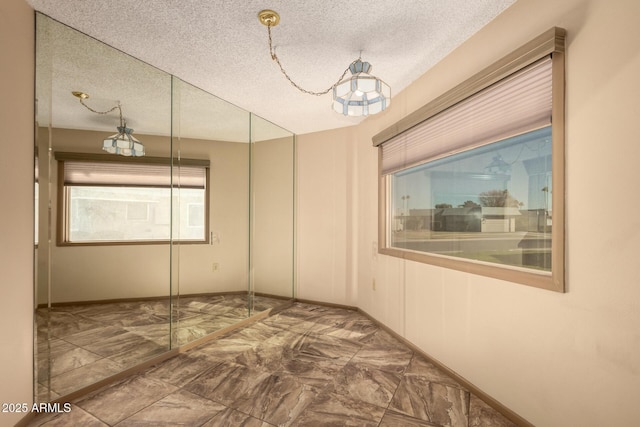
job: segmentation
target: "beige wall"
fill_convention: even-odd
[[[360,219],[355,217],[358,204],[356,198],[357,185],[356,181],[357,162],[352,129],[342,129],[298,136],[296,176],[297,193],[296,197],[297,207],[297,278],[296,297],[300,299],[308,299],[342,304],[357,305],[355,290],[357,266],[354,262],[356,227]]]
[[[0,403],[32,403],[33,363],[33,153],[33,121],[34,19],[32,10],[24,0],[5,0],[0,3],[0,54],[3,64],[0,68],[0,91],[2,98],[0,105],[0,124],[4,134],[1,142],[3,153],[0,157],[0,199],[3,207],[0,224],[0,289],[4,306],[0,312]],[[0,425],[12,425],[25,415],[18,413],[0,413]]]
[[[290,137],[262,141],[252,144],[251,166],[252,182],[252,203],[251,224],[252,234],[251,253],[253,281],[252,285],[255,292],[284,297],[291,298],[293,290],[294,256],[294,138]]]
[[[640,86],[640,3],[635,0],[520,0],[395,98],[390,110],[369,119],[357,128],[299,136],[299,209],[300,263],[298,295],[326,301],[357,305],[535,425],[544,426],[636,425],[639,419],[640,349],[640,268],[636,258],[640,241],[640,222],[633,213],[640,210],[636,171],[640,150],[637,134]],[[375,254],[371,251],[377,240],[376,150],[371,147],[372,136],[554,25],[567,29],[567,120],[566,137],[568,293],[562,294]],[[351,258],[349,248],[356,248]]]

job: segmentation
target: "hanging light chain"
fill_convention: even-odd
[[[349,70],[349,67],[347,67],[340,77],[332,86],[325,90],[320,92],[312,91],[303,88],[293,81],[291,77],[290,77],[285,70],[276,54],[272,44],[271,24],[266,25],[268,30],[269,48],[272,60],[274,60],[278,65],[282,73],[287,79],[293,87],[304,93],[312,95],[319,96],[323,95],[331,91],[342,81]]]
[[[119,114],[120,124],[122,126],[124,122],[123,120],[121,104],[118,100],[117,105],[110,109],[105,111],[98,111],[92,108],[85,103],[82,97],[79,97],[79,100],[82,105],[90,111],[97,114],[104,115],[108,114],[116,110],[117,109],[119,110]]]

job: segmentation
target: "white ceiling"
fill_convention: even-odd
[[[372,73],[390,85],[393,95],[399,92],[517,0],[309,0],[305,1],[265,0],[230,1],[216,0],[120,0],[98,1],[76,0],[27,0],[36,10],[238,106],[298,134],[354,125],[363,119],[342,116],[332,111],[330,94],[317,97],[301,93],[291,86],[269,55],[267,29],[256,19],[259,10],[272,9],[281,15],[280,24],[272,29],[274,46],[285,69],[300,85],[310,90],[320,91],[332,86],[350,63],[360,55],[373,66]],[[92,78],[112,90],[119,85],[131,85],[127,90],[142,82],[127,82],[121,74],[108,73]],[[116,94],[92,94],[91,100],[120,99]],[[92,49],[88,55],[100,56],[100,49]],[[63,91],[69,99],[68,87],[54,89]],[[74,76],[67,86],[79,83]],[[89,66],[96,61],[87,60],[85,66]],[[87,90],[76,86],[73,90]],[[157,117],[165,112],[154,112]]]

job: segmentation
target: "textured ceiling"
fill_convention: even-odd
[[[266,1],[180,0],[120,0],[98,1],[76,0],[27,0],[36,10],[238,106],[298,134],[354,125],[363,119],[338,115],[331,108],[331,95],[313,96],[301,93],[289,84],[269,56],[267,30],[256,18],[261,9],[275,9],[281,16],[280,24],[272,29],[274,46],[284,67],[296,82],[310,90],[319,91],[331,87],[350,63],[360,55],[373,66],[372,73],[390,85],[394,96],[516,0],[349,0]],[[117,73],[93,71],[91,90],[98,85],[107,89],[92,94],[92,99],[123,99],[115,93],[120,85],[122,92],[135,92],[135,86],[149,84],[124,76],[127,66]],[[100,67],[101,48],[86,51],[87,58],[80,67]],[[128,115],[142,117],[135,112],[136,102],[132,101]],[[66,85],[80,84],[72,72]],[[65,66],[57,66],[53,73],[64,74]],[[68,93],[69,87],[55,88],[51,90]],[[163,116],[167,112],[155,111],[152,116]],[[88,75],[91,70],[76,71]],[[145,124],[150,132],[154,125]]]

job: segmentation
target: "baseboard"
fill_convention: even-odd
[[[160,301],[165,300],[169,302],[170,298],[167,294],[162,296],[156,296],[110,299],[79,301],[72,301],[51,303],[51,307],[65,307],[79,305],[93,305],[100,304],[123,303],[147,301]],[[236,295],[246,295],[248,291],[230,291],[226,292],[204,293],[185,294],[177,295],[173,296],[179,298],[202,297]],[[48,303],[42,303],[37,305],[37,309],[48,307]],[[261,295],[279,299],[284,297],[279,297],[271,296],[266,294]]]
[[[292,301],[292,297],[290,296],[284,296],[276,295],[260,292],[254,292],[254,295],[258,297],[266,297],[268,298],[281,300]]]
[[[334,303],[330,303],[324,302],[305,299],[296,298],[292,301],[307,304],[337,308],[355,311],[358,311],[358,308],[354,306],[351,306]]]

